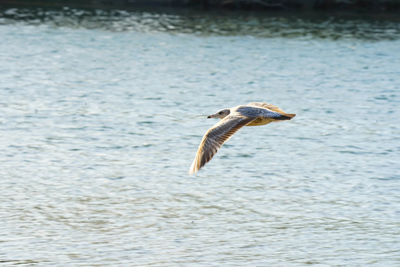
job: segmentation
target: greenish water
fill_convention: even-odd
[[[238,14],[229,15],[111,11],[5,9],[0,12],[0,214],[0,263],[9,265],[62,266],[351,266],[398,266],[400,262],[400,108],[399,82],[400,72],[400,24],[394,20],[355,18],[351,19],[331,18],[278,17]],[[204,117],[222,108],[247,103],[252,101],[267,101],[297,115],[292,121],[241,129],[195,177],[187,173],[203,133],[216,122]]]

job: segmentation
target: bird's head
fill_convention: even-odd
[[[207,118],[218,118],[222,119],[229,115],[230,113],[230,109],[225,109],[221,110],[214,114],[208,116]]]

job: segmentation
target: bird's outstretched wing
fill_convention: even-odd
[[[231,115],[226,117],[220,121],[207,131],[202,140],[199,146],[194,160],[190,168],[189,173],[191,174],[195,173],[209,161],[211,160],[221,146],[225,142],[238,130],[242,127],[254,120],[255,119],[243,116]]]
[[[254,106],[268,109],[272,111],[277,112],[281,114],[286,114],[285,112],[278,107],[274,105],[266,103],[260,102],[252,102],[248,104],[250,106]]]
[[[280,114],[285,116],[278,119],[279,120],[284,120],[289,119],[289,120],[296,116],[296,114],[290,114],[283,111],[283,110],[276,106],[271,104],[260,102],[252,102],[247,105],[250,106],[265,108],[271,111],[276,112]]]

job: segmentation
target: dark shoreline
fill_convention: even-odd
[[[208,10],[223,10],[266,11],[270,11],[283,12],[287,11],[314,12],[339,12],[344,11],[348,12],[387,13],[398,14],[400,11],[400,0],[349,0],[345,1],[341,0],[249,0],[79,0],[0,0],[0,7],[4,8],[19,7],[35,7],[52,8],[61,7],[82,8],[105,9],[111,9],[115,8],[120,9],[157,8],[168,8],[173,9],[188,8],[207,11]]]

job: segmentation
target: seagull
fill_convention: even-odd
[[[194,174],[208,162],[217,152],[220,147],[237,131],[244,126],[258,126],[265,125],[269,123],[284,120],[289,120],[296,116],[296,114],[290,114],[286,113],[278,107],[271,104],[259,102],[253,102],[246,105],[241,105],[234,107],[221,110],[214,114],[208,116],[207,118],[220,118],[221,120],[208,130],[203,137],[189,171],[189,174]]]

